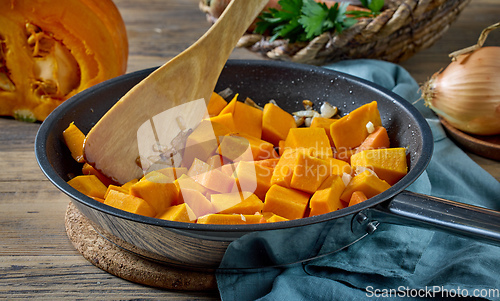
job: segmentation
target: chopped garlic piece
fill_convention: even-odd
[[[370,121],[366,124],[366,128],[369,134],[373,133],[375,130],[375,128],[372,122]]]
[[[342,175],[342,180],[345,186],[347,186],[351,180],[352,178],[352,176],[351,175],[344,172]]]

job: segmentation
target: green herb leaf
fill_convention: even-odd
[[[369,9],[373,12],[380,12],[384,5],[384,0],[360,0],[363,6]]]
[[[292,43],[298,41],[309,41],[325,32],[330,31],[340,33],[344,30],[354,25],[359,17],[371,17],[376,14],[383,6],[385,0],[362,0],[363,4],[368,7],[373,12],[355,11],[347,11],[348,3],[336,3],[330,8],[324,3],[313,1],[315,0],[281,0],[277,2],[281,7],[281,9],[272,8],[267,11],[263,12],[259,18],[255,32],[262,34],[271,33],[271,41],[280,38],[287,39]]]

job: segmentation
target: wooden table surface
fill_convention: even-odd
[[[35,136],[40,124],[23,123],[0,117],[0,298],[12,299],[33,297],[51,299],[100,299],[104,297],[112,299],[155,298],[185,300],[197,299],[201,300],[218,299],[214,293],[166,291],[143,286],[128,282],[104,272],[87,261],[74,249],[67,236],[64,225],[65,211],[70,200],[61,193],[44,177],[37,164],[33,150]],[[204,15],[198,8],[198,0],[115,0],[127,26],[130,45],[129,72],[160,65],[186,48],[200,37],[210,27]],[[430,48],[401,63],[413,76],[420,83],[449,62],[447,54],[475,43],[480,32],[485,27],[499,21],[500,5],[497,0],[473,0],[452,26],[444,37]],[[500,181],[500,163],[472,155],[474,160]],[[236,49],[231,58],[261,59],[261,57],[244,49]],[[500,45],[500,31],[492,34],[487,44]]]

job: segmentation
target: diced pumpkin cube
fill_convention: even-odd
[[[341,175],[344,173],[350,174],[352,173],[352,169],[349,163],[345,162],[345,161],[334,158],[327,158],[323,160],[328,164],[330,173],[330,175]]]
[[[194,179],[189,176],[185,174],[183,175],[174,181],[175,185],[176,185],[178,190],[181,191],[184,189],[189,189],[198,191],[204,195],[207,193],[208,189],[203,186],[195,181]],[[182,193],[179,193],[179,203],[183,203],[184,202],[183,198]]]
[[[231,192],[235,189],[237,189],[235,179],[223,173],[218,169],[213,169],[203,173],[202,173],[192,177],[195,181],[203,186],[208,189],[220,193],[224,193]]]
[[[314,150],[310,148],[308,149],[299,149],[287,149],[274,169],[271,179],[271,184],[275,184],[300,190],[309,193],[313,193],[330,174],[330,166],[326,161],[313,156]]]
[[[337,175],[333,175],[328,178],[312,196],[309,204],[310,210],[309,216],[314,216],[331,212],[344,208],[345,204],[339,199],[345,187],[342,177]]]
[[[247,139],[238,135],[228,135],[223,137],[220,145],[218,149],[217,148],[217,153],[222,156],[233,162],[242,161],[249,161],[254,160],[254,158],[250,144],[250,141]]]
[[[157,216],[156,217],[156,218],[173,221],[184,222],[195,222],[196,218],[196,216],[192,209],[191,209],[187,203],[182,203],[184,204],[181,204],[169,207],[164,213]]]
[[[342,193],[340,199],[346,203],[349,203],[352,195],[355,191],[362,191],[368,199],[383,192],[391,187],[387,182],[378,178],[373,172],[369,170],[365,170],[365,171],[353,177]]]
[[[366,138],[369,134],[366,126],[370,121],[374,127],[382,126],[380,114],[377,107],[377,101],[372,102],[361,106],[339,119],[330,126],[330,134],[335,146],[339,150],[351,149],[359,146]]]
[[[223,162],[228,160],[224,160],[224,157],[218,154],[215,154],[207,159],[206,164],[210,165],[212,169],[216,168],[220,168],[221,166],[225,164],[225,163]]]
[[[202,120],[200,123],[187,138],[182,160],[184,166],[190,166],[195,158],[205,161],[212,155],[219,145],[218,138],[227,134],[231,131],[227,127],[219,123],[208,120]]]
[[[330,142],[330,144],[333,148],[335,146],[331,137],[330,132],[330,128],[331,124],[337,121],[338,119],[319,117],[314,117],[312,120],[310,127],[313,128],[321,128],[325,129],[325,131]]]
[[[390,146],[390,141],[388,135],[388,134],[385,128],[381,126],[380,126],[376,128],[374,132],[370,133],[357,149],[357,153],[363,150],[374,149],[385,148],[389,148]]]
[[[356,191],[352,193],[348,206],[352,206],[360,203],[366,200],[367,200],[367,198],[365,194],[361,191]]]
[[[197,218],[201,216],[215,212],[211,203],[203,194],[196,190],[190,189],[181,189],[180,194],[182,194],[182,198],[185,204],[188,204],[196,216]]]
[[[239,163],[240,162],[237,162],[233,163],[225,164],[219,168],[222,173],[231,177],[233,177],[234,174],[237,167]]]
[[[85,162],[83,151],[85,136],[77,126],[72,121],[69,126],[63,131],[63,137],[67,146],[70,151],[71,155],[77,162],[81,163]]]
[[[289,220],[283,217],[278,215],[271,212],[263,212],[262,214],[265,221],[266,222],[278,222],[287,221]]]
[[[102,183],[106,186],[108,186],[112,184],[116,184],[116,183],[97,170],[91,165],[85,162],[82,168],[82,174],[85,175],[92,175],[90,174],[97,176]]]
[[[230,214],[249,214],[249,215],[261,212],[264,204],[256,195],[250,192],[245,191],[241,192],[237,192],[220,194],[211,194],[211,202],[214,209],[215,213]]]
[[[262,200],[265,198],[265,195],[271,185],[271,178],[273,173],[273,169],[263,166],[256,164],[253,162],[241,161],[238,165],[235,171],[234,176],[239,190],[243,192],[247,191],[252,192],[259,198]]]
[[[174,183],[175,179],[157,171],[152,171],[147,174],[139,181],[130,187],[130,194],[143,199],[159,214],[165,212],[168,207],[178,204],[178,197],[179,191]]]
[[[207,105],[207,109],[209,116],[215,116],[219,114],[222,110],[228,103],[226,100],[217,93],[213,91],[210,99]]]
[[[279,107],[271,103],[268,103],[264,105],[262,120],[262,139],[271,143],[276,146],[278,146],[280,140],[285,140],[287,136],[290,129],[297,127],[294,119],[292,115]]]
[[[274,149],[274,146],[269,142],[244,134],[237,135],[228,135],[224,137],[217,151],[217,153],[232,161],[254,161],[272,158],[278,158],[278,155]]]
[[[210,121],[214,124],[219,124],[225,127],[231,132],[236,132],[236,126],[234,122],[234,118],[232,113],[224,113],[226,114],[221,114],[216,116],[210,117]]]
[[[109,185],[107,188],[107,190],[104,196],[104,198],[106,198],[110,191],[114,190],[117,191],[127,194],[129,194],[129,189],[125,188],[121,187],[123,186]]]
[[[306,151],[300,151],[296,152],[296,160],[293,166],[293,170],[292,177],[290,181],[290,187],[299,190],[312,194],[318,189],[323,182],[330,174],[330,166],[323,160],[316,157],[312,156],[313,150],[309,149]]]
[[[383,149],[377,149],[365,150],[355,154],[351,158],[351,165],[353,169],[366,168],[372,169],[380,179],[384,180],[391,185],[393,185],[407,173],[406,148],[385,148]]]
[[[154,217],[156,214],[155,210],[145,201],[143,199],[124,193],[115,190],[111,190],[107,196],[104,202],[104,204],[111,206],[118,209],[137,214],[150,217]]]
[[[277,185],[272,185],[266,195],[263,210],[265,212],[271,212],[278,215],[291,220],[301,218],[303,217],[307,207],[309,201],[310,195],[304,192],[289,188],[284,187]]]
[[[321,128],[292,128],[289,132],[287,137],[285,141],[285,147],[294,149],[299,148],[314,149],[314,156],[321,158],[327,158],[333,156],[331,145],[327,135],[325,129]]]
[[[188,176],[192,177],[208,172],[208,171],[213,169],[213,167],[205,162],[197,158],[195,158],[189,169],[187,173]]]
[[[252,106],[246,104],[237,100],[238,93],[225,108],[221,111],[219,116],[225,114],[232,114],[233,120],[235,127],[236,132],[240,134],[244,133],[256,138],[260,139],[262,134],[262,111],[259,109]]]
[[[261,223],[262,215],[254,215],[232,214],[209,214],[198,218],[197,223],[202,224],[221,224],[225,225],[246,224],[256,224]]]
[[[237,100],[239,94],[236,94],[230,102],[223,108],[219,114],[220,115],[229,114],[233,114],[236,106]]]
[[[104,198],[105,193],[106,195],[107,187],[94,175],[80,175],[72,179],[67,182],[70,186],[82,193],[86,195],[91,197]]]
[[[276,184],[285,187],[290,187],[290,184],[293,173],[293,166],[296,160],[296,149],[285,149],[284,153],[283,153],[275,167],[273,171],[273,174],[271,178],[271,184]]]

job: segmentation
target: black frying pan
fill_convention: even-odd
[[[306,260],[327,254],[353,243],[377,229],[379,222],[386,222],[438,229],[498,244],[500,240],[500,213],[450,201],[412,193],[405,190],[425,169],[431,158],[433,147],[432,134],[426,121],[412,105],[393,93],[372,83],[341,73],[319,67],[281,62],[280,61],[229,61],[220,76],[216,92],[229,87],[240,95],[240,100],[248,96],[262,106],[272,98],[283,108],[291,112],[303,109],[302,100],[307,98],[318,105],[326,100],[338,107],[343,115],[364,104],[376,100],[393,147],[407,147],[409,173],[388,190],[360,204],[323,215],[279,223],[247,225],[202,225],[167,221],[131,214],[100,203],[78,192],[67,184],[68,175],[80,174],[81,166],[73,160],[63,141],[62,132],[73,121],[85,134],[124,93],[154,70],[144,70],[122,76],[87,89],[59,106],[42,124],[36,138],[35,147],[36,156],[41,169],[52,183],[71,198],[76,207],[89,219],[99,233],[122,248],[150,259],[173,265],[197,269],[213,269],[218,267],[239,268],[254,268],[289,264]],[[234,241],[230,248],[259,255],[257,260],[240,263],[221,264],[221,260],[229,244]],[[307,243],[309,247],[299,253],[294,246]]]

